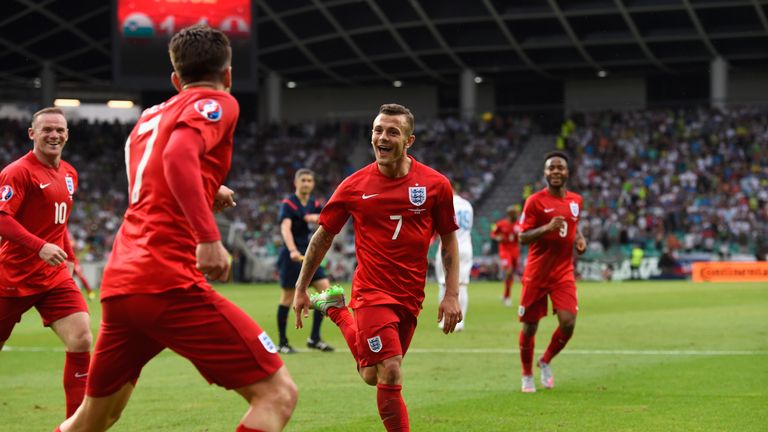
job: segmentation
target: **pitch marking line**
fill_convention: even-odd
[[[568,354],[581,355],[610,355],[633,356],[768,356],[768,351],[758,350],[641,350],[620,350],[578,349],[567,349],[563,351]],[[443,349],[427,349],[413,348],[408,351],[409,354],[516,354],[520,351],[516,349],[467,348]],[[5,346],[2,351],[17,352],[64,352],[64,347],[21,347]]]

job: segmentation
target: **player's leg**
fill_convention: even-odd
[[[521,331],[519,337],[519,350],[521,362],[522,376],[522,381],[521,390],[524,392],[535,392],[536,390],[533,378],[533,360],[535,345],[535,337],[538,327],[538,323],[541,318],[547,314],[547,302],[546,291],[529,287],[524,285],[521,292],[520,306],[518,311],[519,319],[522,324]]]
[[[446,289],[444,281],[443,283],[439,282],[438,285],[438,305],[444,298]],[[442,330],[444,327],[444,323],[442,319],[438,324],[438,328]]]
[[[0,297],[0,351],[2,351],[5,343],[9,338],[15,325],[20,321],[23,314],[33,306],[42,295],[33,295],[22,297]]]
[[[512,281],[511,257],[506,253],[500,253],[500,259],[504,277],[504,288],[502,296],[502,301],[506,307],[512,307],[511,293]]]
[[[463,331],[465,326],[468,307],[468,286],[470,279],[470,274],[472,266],[472,258],[471,254],[460,254],[459,279],[459,301],[462,313],[462,320],[455,326],[455,331]]]
[[[349,348],[359,367],[358,344],[358,327],[356,321],[345,304],[344,292],[342,287],[335,285],[320,293],[309,296],[313,309],[319,311],[330,318],[339,328]]]
[[[85,393],[86,383],[90,362],[90,351],[93,339],[90,327],[90,319],[84,299],[74,282],[71,278],[64,286],[54,288],[46,292],[36,305],[45,325],[50,327],[62,341],[65,347],[65,362],[63,372],[63,384],[66,401],[66,417],[71,416],[83,400]]]
[[[294,348],[289,344],[287,336],[287,324],[289,313],[291,309],[295,292],[295,286],[301,267],[300,263],[293,262],[287,249],[283,248],[277,262],[281,289],[281,293],[277,311],[277,323],[279,340],[278,349],[281,354],[291,354],[296,352]]]
[[[321,326],[324,316],[322,312],[315,309],[313,312],[313,321],[311,334],[307,341],[307,348],[314,349],[324,352],[333,352],[334,348],[322,340],[320,333]],[[328,289],[330,285],[328,278],[325,275],[324,269],[319,267],[311,284],[319,293]]]
[[[574,332],[577,313],[578,309],[575,284],[569,283],[552,291],[551,296],[554,309],[558,319],[558,326],[553,333],[549,344],[546,350],[537,363],[541,371],[541,382],[547,388],[552,388],[554,385],[554,374],[550,365],[552,360],[566,345],[571,338]]]
[[[281,431],[290,418],[297,402],[298,396],[298,390],[286,367],[282,366],[277,372],[267,378],[253,384],[235,389],[249,404],[249,408],[241,420],[237,432],[262,431]]]
[[[66,420],[57,428],[55,432],[100,432],[105,431],[111,427],[119,418],[126,406],[135,387],[133,383],[129,382],[123,385],[117,392],[105,397],[94,397],[86,396],[82,403],[74,414]]]

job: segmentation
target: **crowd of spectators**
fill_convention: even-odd
[[[586,206],[582,215],[582,228],[590,242],[590,251],[602,253],[623,252],[638,244],[653,253],[684,251],[704,251],[724,256],[759,253],[768,237],[768,112],[764,108],[745,107],[721,111],[706,109],[652,110],[625,112],[606,112],[575,115],[564,128],[569,132],[559,144],[573,156],[570,188],[582,194]]]

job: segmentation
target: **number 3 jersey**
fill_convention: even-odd
[[[122,294],[155,293],[177,288],[187,288],[193,285],[208,287],[204,276],[196,267],[196,239],[192,228],[168,185],[164,172],[164,152],[172,132],[178,127],[187,127],[197,130],[204,143],[203,153],[200,157],[200,167],[207,208],[212,209],[215,195],[230,169],[234,132],[239,113],[237,101],[228,93],[211,89],[193,88],[185,90],[163,103],[147,109],[143,112],[126,143],[126,165],[129,185],[128,208],[114,242],[113,249],[105,268],[101,289],[103,298]],[[189,151],[197,153],[201,150],[191,145]]]
[[[64,248],[64,238],[67,234],[67,224],[78,182],[77,172],[70,164],[62,160],[57,168],[44,165],[31,151],[24,156],[9,165],[0,172],[0,211],[15,218],[26,230],[47,242]],[[32,251],[26,247],[9,241],[1,241],[0,246],[0,296],[23,296],[35,294],[58,286],[66,280],[71,278],[65,264],[57,266],[48,266],[38,255],[38,251]]]
[[[421,164],[411,157],[412,163],[409,173],[405,177],[391,178],[381,174],[375,162],[355,172],[341,183],[321,212],[319,222],[329,233],[338,234],[351,214],[353,219],[356,253],[358,264],[353,277],[351,300],[349,306],[353,308],[386,304],[399,304],[405,306],[414,316],[418,316],[424,299],[424,289],[427,270],[427,254],[431,238],[435,232],[442,235],[458,229],[454,216],[453,195],[449,182],[444,176],[426,165]]]
[[[556,216],[563,216],[566,224],[562,229],[546,233],[536,241],[529,244],[529,250],[522,281],[529,288],[552,288],[563,282],[575,281],[573,265],[573,253],[574,245],[582,202],[581,195],[566,190],[565,198],[553,196],[546,188],[531,195],[526,201],[520,221],[521,225],[521,233],[547,224]]]

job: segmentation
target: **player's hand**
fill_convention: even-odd
[[[213,208],[214,212],[219,212],[227,208],[235,207],[236,203],[234,200],[234,191],[224,185],[221,185],[218,190],[214,198]]]
[[[582,237],[577,237],[575,245],[577,253],[581,255],[582,254],[586,251],[587,247],[587,245],[586,240]]]
[[[438,312],[438,323],[443,321],[443,333],[447,334],[453,332],[457,323],[463,320],[460,304],[457,296],[452,296],[446,295],[439,305]]]
[[[304,327],[303,326],[302,318],[308,318],[309,314],[310,299],[305,289],[296,289],[294,297],[293,307],[295,314],[296,320],[295,325],[296,329],[300,329]]]
[[[206,275],[208,279],[226,282],[229,278],[229,273],[231,262],[231,258],[228,252],[224,247],[221,241],[199,243],[196,249],[197,269]]]
[[[39,257],[49,265],[54,266],[60,265],[65,262],[67,258],[67,254],[58,246],[54,244],[50,243],[45,243],[38,253]]]
[[[298,250],[294,250],[290,252],[290,259],[295,262],[301,262],[304,258],[304,257]]]
[[[565,218],[562,216],[556,216],[552,218],[548,224],[548,231],[556,231],[562,229],[565,225]]]
[[[305,222],[310,223],[317,223],[319,219],[319,214],[306,214],[303,219],[304,219]]]

